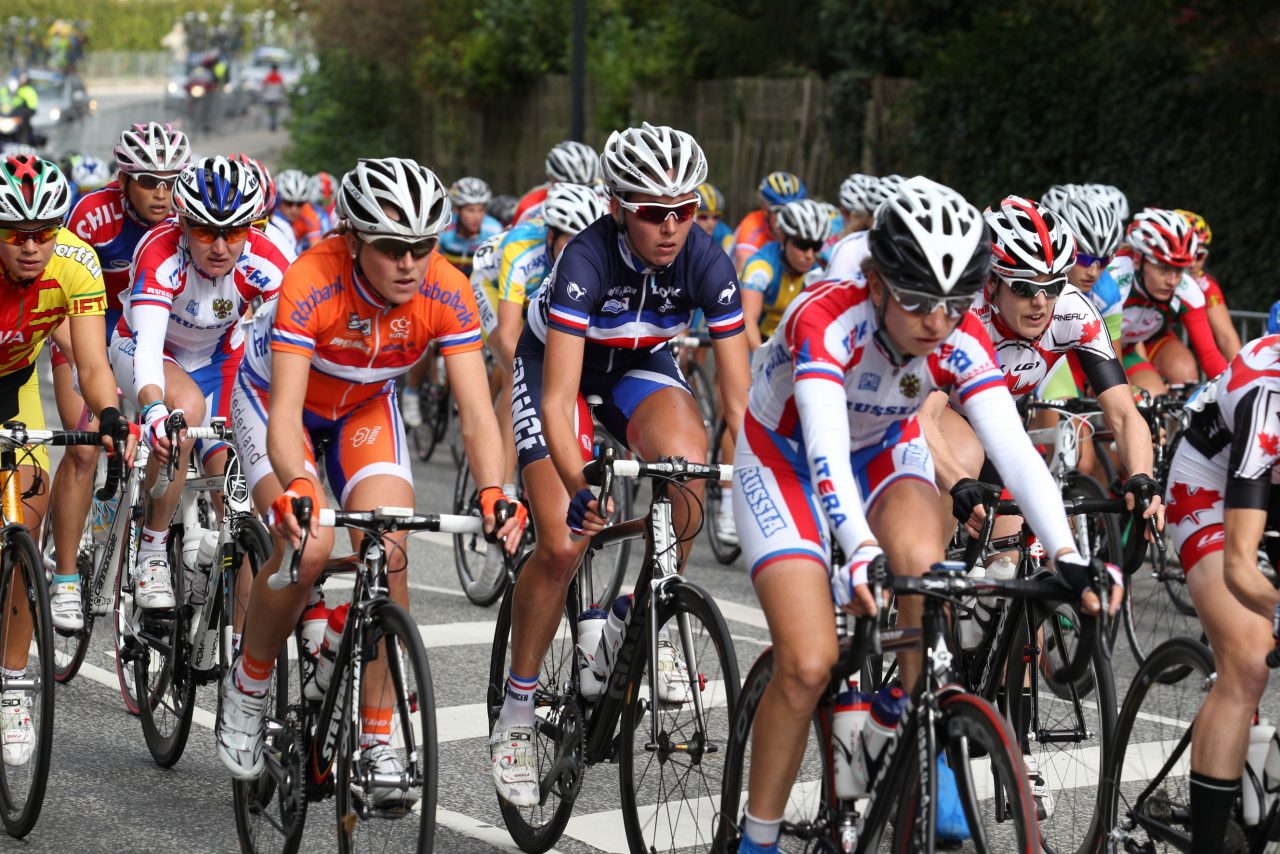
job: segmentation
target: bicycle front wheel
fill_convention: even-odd
[[[1117,704],[1111,666],[1100,635],[1086,671],[1073,683],[1058,684],[1051,675],[1069,665],[1078,652],[1081,616],[1065,603],[1035,622],[1035,639],[1028,639],[1027,621],[1023,619],[1014,639],[1005,681],[1009,699],[1008,717],[1030,772],[1033,768],[1042,786],[1036,808],[1045,849],[1050,854],[1087,854],[1096,850],[1098,834],[1104,825],[1107,781],[1099,775],[1113,746]]]
[[[501,597],[507,583],[507,573],[496,544],[489,544],[481,533],[453,534],[455,568],[463,591],[472,603],[482,607],[489,607]],[[452,512],[458,515],[480,515],[478,492],[473,482],[468,461],[464,454],[454,485]],[[490,564],[496,559],[497,565]]]
[[[944,757],[953,774],[968,833],[964,841],[949,843],[964,851],[1036,854],[1041,852],[1035,809],[1017,743],[1007,723],[990,703],[968,693],[954,693],[939,700],[940,711],[933,734],[937,756]],[[922,791],[938,791],[939,768],[909,755],[906,786],[900,790],[878,792],[876,796],[898,798],[898,811],[893,827],[893,850],[902,854],[933,850],[928,841],[945,842],[946,835],[935,824],[939,803],[936,797],[922,810]],[[924,745],[910,742],[899,745],[899,750],[914,750]],[[922,765],[928,768],[929,778],[922,777]],[[919,734],[919,727],[909,727],[907,732]],[[964,836],[963,830],[953,836]]]
[[[717,521],[721,513],[731,513],[732,508],[724,505],[725,496],[720,481],[708,480],[705,485],[704,514],[704,524],[713,553],[718,562],[725,565],[731,564],[739,557],[741,550],[736,538],[732,540],[723,538],[717,528]],[[712,464],[721,464],[732,461],[723,459],[722,446],[728,431],[727,422],[721,419],[715,433],[709,452],[708,458]]]
[[[1117,723],[1115,743],[1106,777],[1115,781],[1109,793],[1107,851],[1119,853],[1132,851],[1163,852],[1187,851],[1191,835],[1189,789],[1192,725],[1212,683],[1213,657],[1207,646],[1188,638],[1173,638],[1157,646],[1138,670],[1127,693]],[[1228,826],[1227,839],[1242,838],[1242,831],[1234,816]]]
[[[133,663],[143,732],[149,750],[155,762],[162,767],[170,767],[178,761],[185,749],[194,711],[195,683],[191,677],[187,609],[183,607],[186,595],[181,546],[182,537],[180,527],[170,530],[168,555],[174,596],[179,606],[171,610],[152,612],[136,609],[138,650]]]
[[[386,602],[370,614],[352,654],[359,654],[361,698],[347,697],[343,707],[352,715],[337,749],[335,789],[338,846],[339,852],[429,852],[433,849],[437,794],[438,760],[435,709],[430,670],[417,626],[402,607]],[[390,732],[373,738],[377,743],[363,746],[351,737],[360,730],[357,709],[371,703],[390,711]]]
[[[82,629],[66,633],[55,630],[53,655],[55,680],[63,684],[70,682],[78,672],[88,651],[95,615],[91,592],[95,574],[93,559],[95,550],[91,540],[82,543],[77,555],[77,569],[80,578],[81,606],[83,618]]]
[[[739,694],[739,670],[733,644],[721,614],[707,594],[692,584],[678,583],[668,587],[669,597],[658,604],[658,659],[655,665],[651,657],[648,619],[645,624],[646,642],[638,648],[621,717],[621,794],[624,824],[631,849],[649,852],[672,851],[690,846],[706,851],[713,839],[719,811],[731,712]]]
[[[28,531],[15,528],[6,536],[0,554],[0,599],[4,616],[0,629],[0,658],[6,671],[23,673],[19,676],[0,675],[0,709],[6,736],[0,768],[0,811],[7,833],[16,838],[25,837],[35,825],[42,807],[49,771],[54,712],[54,686],[53,637],[46,580],[39,552]]]
[[[830,704],[824,701],[815,711],[798,771],[789,793],[777,847],[778,854],[807,854],[814,851],[836,850],[839,806],[836,799],[832,766],[832,717]],[[748,789],[748,771],[751,767],[753,727],[757,710],[774,672],[774,654],[770,647],[759,656],[749,672],[731,715],[728,740],[725,746],[724,776],[721,788],[720,811],[711,850],[716,854],[734,851],[742,836],[738,825],[744,807],[742,794]]]

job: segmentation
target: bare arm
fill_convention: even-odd
[[[747,343],[750,352],[754,353],[763,343],[759,322],[763,313],[763,294],[743,288],[741,292],[741,300],[744,319]]]
[[[715,359],[717,384],[722,414],[726,421],[730,435],[736,439],[741,428],[750,382],[749,360],[746,335],[739,334],[727,338],[712,338],[712,349]]]
[[[516,346],[523,328],[523,304],[508,300],[500,300],[498,304],[498,326],[490,337],[490,345],[495,357],[504,370],[510,373]]]

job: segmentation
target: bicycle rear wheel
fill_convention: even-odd
[[[482,533],[453,534],[455,568],[463,591],[472,603],[487,608],[499,599],[506,587],[508,578],[504,566],[489,567],[490,553],[497,545],[487,543]],[[473,482],[468,461],[464,455],[460,464],[454,487],[452,513],[460,515],[480,515],[478,492]]]
[[[1157,646],[1138,670],[1126,696],[1118,718],[1115,742],[1106,777],[1116,782],[1109,793],[1107,851],[1119,853],[1131,851],[1158,852],[1187,851],[1190,846],[1190,813],[1189,790],[1191,727],[1209,689],[1214,668],[1212,653],[1202,644],[1187,638],[1173,638]],[[1228,838],[1243,838],[1235,814],[1228,826]]]
[[[1017,743],[1006,721],[991,704],[972,694],[954,693],[939,699],[940,714],[934,732],[937,756],[944,756],[955,777],[957,790],[970,835],[958,848],[965,851],[1031,854],[1041,854],[1035,810]],[[929,779],[922,779],[921,766],[927,764],[913,755],[906,757],[907,779],[904,788],[876,795],[898,798],[898,811],[893,827],[893,850],[902,854],[934,849],[924,840],[934,838],[936,806],[921,810],[922,794],[926,787],[932,792],[937,784],[936,764],[930,768]],[[908,739],[899,749],[915,749],[919,746]],[[908,732],[918,732],[918,727],[909,727]]]
[[[653,663],[647,640],[650,626],[645,622],[646,643],[638,647],[621,716],[621,748],[620,777],[624,824],[631,849],[649,852],[674,851],[691,845],[705,851],[715,833],[721,798],[730,714],[739,694],[740,678],[735,651],[724,620],[709,595],[690,583],[668,586],[669,599],[658,604],[659,662]],[[663,630],[667,633],[676,658],[663,660]],[[658,698],[651,696],[650,668],[657,670]],[[666,674],[678,675],[682,669],[687,687]],[[663,697],[664,684],[670,693]]]
[[[832,717],[830,703],[824,700],[815,711],[798,772],[789,793],[777,849],[780,854],[807,854],[814,851],[837,850],[839,804],[836,799],[832,763]],[[731,715],[728,740],[724,752],[724,770],[718,819],[711,850],[717,854],[734,851],[742,835],[738,824],[745,806],[742,795],[747,790],[752,751],[752,729],[758,707],[774,672],[773,648],[767,648],[756,660],[748,674]]]
[[[339,852],[431,852],[434,843],[438,766],[435,708],[430,669],[417,626],[404,609],[388,601],[370,613],[363,627],[364,634],[352,651],[359,655],[361,698],[348,697],[343,707],[352,713],[352,726],[343,726],[336,757],[335,792],[338,846]],[[352,737],[359,730],[357,710],[372,698],[384,708],[392,707],[390,735],[385,742],[393,751],[401,769],[399,780],[370,780],[373,773],[392,774],[388,766],[373,767]]]
[[[540,804],[532,807],[514,807],[499,798],[499,807],[509,834],[518,847],[530,854],[540,854],[551,848],[561,836],[569,819],[585,773],[585,720],[580,698],[577,693],[576,620],[570,620],[566,609],[562,611],[557,632],[541,664],[539,682],[535,692],[535,712],[533,761],[544,795]],[[487,700],[490,728],[495,724],[504,701],[507,672],[510,665],[510,636],[512,607],[520,573],[528,559],[527,554],[516,568],[517,585],[508,586],[498,613],[490,664]],[[574,601],[575,592],[571,585],[568,601]]]
[[[187,635],[189,610],[186,606],[185,574],[182,566],[181,529],[175,527],[169,532],[168,551],[174,596],[178,606],[170,611],[137,611],[138,647],[133,663],[135,683],[137,687],[142,728],[148,748],[155,762],[162,767],[170,767],[178,761],[185,748],[193,716],[195,687],[190,668],[190,645]]]
[[[705,484],[704,513],[704,524],[714,556],[719,563],[727,565],[736,561],[741,552],[738,542],[721,539],[716,528],[716,520],[721,512],[731,512],[731,508],[724,507],[723,487],[719,481],[709,480]],[[712,464],[721,464],[727,462],[722,457],[722,445],[728,430],[727,422],[721,419],[711,444],[708,458]]]
[[[6,729],[23,716],[29,721],[23,728],[26,743],[5,743],[0,764],[0,816],[10,837],[23,838],[32,830],[41,812],[49,774],[54,712],[53,636],[45,574],[37,546],[27,530],[14,528],[6,535],[0,553],[0,605],[5,616],[0,623],[0,661],[8,671],[25,671],[21,677],[0,676],[0,700]]]
[[[687,365],[687,379],[702,420],[709,440],[713,438],[716,429],[717,419],[717,403],[715,395],[715,389],[709,378],[705,367],[694,358],[696,352],[691,355]]]
[[[1005,684],[1010,696],[1008,716],[1023,756],[1031,756],[1048,791],[1041,796],[1039,823],[1047,854],[1088,854],[1096,850],[1097,835],[1106,824],[1106,781],[1098,776],[1113,746],[1117,705],[1114,682],[1109,659],[1100,639],[1095,645],[1088,669],[1076,681],[1063,685],[1053,681],[1052,674],[1073,662],[1079,645],[1081,616],[1071,606],[1063,605],[1036,620],[1036,641],[1029,640],[1026,620],[1021,620],[1009,656]]]

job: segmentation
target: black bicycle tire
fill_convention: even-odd
[[[1076,693],[1081,703],[1088,703],[1089,711],[1097,709],[1101,731],[1093,734],[1104,768],[1110,751],[1114,749],[1117,714],[1116,690],[1109,655],[1100,643],[1095,643],[1086,674],[1093,673],[1087,693]],[[1056,854],[1094,854],[1101,829],[1108,826],[1107,801],[1108,779],[1100,779],[1094,796],[1093,811],[1086,833],[1074,849],[1053,848],[1047,840],[1044,848]],[[1024,685],[1027,663],[1022,652],[1028,645],[1026,620],[1020,620],[1007,663],[1005,685]],[[1051,678],[1052,668],[1046,669],[1043,663],[1037,666],[1041,673],[1032,684],[1060,699],[1064,696]],[[1021,704],[1008,701],[1009,722],[1016,734],[1025,731],[1027,724],[1021,720],[1023,712]],[[1050,642],[1047,636],[1040,655],[1046,660]],[[1048,617],[1055,620],[1061,609],[1055,609]],[[1076,683],[1077,690],[1086,677],[1082,676]],[[1075,621],[1080,620],[1079,614],[1075,613]]]
[[[657,614],[660,624],[668,624],[684,612],[699,621],[707,632],[720,664],[718,671],[722,676],[726,693],[725,709],[732,710],[737,702],[741,684],[733,641],[723,617],[711,596],[694,584],[682,583],[667,588],[670,597],[658,605]],[[620,730],[622,734],[619,770],[623,823],[631,850],[657,851],[651,840],[646,840],[637,807],[634,776],[636,759],[635,742],[629,735],[644,724],[645,713],[639,701],[641,687],[647,683],[648,644],[636,646],[636,658],[632,663],[626,696],[630,699],[622,708]],[[681,754],[673,753],[671,759],[658,761],[659,768]],[[690,679],[702,679],[703,673],[690,674]],[[713,781],[719,783],[723,778],[722,772]],[[681,783],[690,776],[691,772],[681,779]],[[645,632],[650,631],[646,621]],[[729,711],[725,711],[727,724]]]
[[[768,647],[756,658],[744,682],[730,719],[730,737],[725,749],[725,766],[717,825],[711,849],[714,854],[726,854],[736,849],[741,833],[738,822],[742,812],[741,796],[747,782],[745,763],[746,749],[750,742],[754,719],[764,692],[772,678],[775,664],[772,647]],[[810,738],[817,737],[820,744],[818,754],[821,764],[821,781],[818,812],[830,817],[835,811],[836,799],[831,761],[830,734],[831,707],[825,700],[816,708],[810,730]],[[806,847],[815,838],[836,846],[838,829],[832,822],[826,833],[804,839]],[[804,818],[792,815],[786,826],[787,830],[804,824]],[[778,851],[786,851],[780,838]]]
[[[455,568],[461,587],[468,600],[479,607],[489,607],[500,599],[508,582],[507,574],[502,572],[491,590],[478,590],[473,586],[477,576],[471,572],[468,555],[477,555],[470,560],[476,560],[479,554],[471,549],[478,542],[483,542],[483,534],[453,534],[453,552]],[[464,453],[454,484],[452,512],[459,515],[478,515],[478,492],[472,480],[468,461]]]
[[[0,762],[0,814],[7,833],[13,838],[23,838],[31,832],[39,818],[46,793],[50,768],[55,709],[52,653],[53,645],[48,589],[40,553],[33,538],[25,528],[12,527],[5,536],[0,568],[0,602],[8,602],[10,585],[15,573],[7,571],[6,563],[22,573],[28,607],[33,609],[33,641],[36,645],[39,673],[34,675],[42,686],[39,698],[39,722],[35,728],[36,746],[26,767],[30,770],[30,783],[25,801],[21,807],[14,807],[7,780],[8,772]],[[18,563],[11,563],[16,555]]]
[[[1139,668],[1132,681],[1119,711],[1115,736],[1115,749],[1111,751],[1106,778],[1114,782],[1110,789],[1107,815],[1109,819],[1108,831],[1116,827],[1122,813],[1119,782],[1126,752],[1135,721],[1141,710],[1142,703],[1153,684],[1171,684],[1177,680],[1169,678],[1171,673],[1181,673],[1183,679],[1198,670],[1206,678],[1215,671],[1213,655],[1205,644],[1185,637],[1175,637],[1165,641],[1154,648]],[[1107,851],[1121,852],[1127,849],[1112,847],[1121,841],[1111,837]]]
[[[1037,827],[1034,804],[1015,737],[1000,712],[989,703],[975,695],[957,692],[941,698],[939,704],[941,713],[939,730],[944,732],[963,722],[966,729],[985,732],[987,757],[1003,779],[1012,782],[1012,793],[1017,795],[1018,801],[1009,800],[1018,839],[1018,851],[1024,854],[1040,854],[1040,839]],[[893,850],[898,854],[914,851],[911,830],[916,823],[920,769],[921,763],[910,758],[904,764],[906,771],[904,785],[894,793],[900,793],[892,843]],[[972,804],[962,795],[961,801],[971,828],[975,824]],[[939,744],[939,753],[943,752],[943,745]]]
[[[419,387],[419,407],[422,419],[420,424],[412,429],[412,435],[418,457],[421,461],[426,462],[430,461],[439,442],[436,424],[437,419],[433,404],[434,399],[430,392],[431,385],[430,381],[424,381]]]
[[[525,821],[519,809],[498,798],[498,803],[507,831],[517,846],[528,854],[542,854],[551,848],[561,837],[572,813],[576,799],[563,799],[552,793],[547,798],[557,797],[557,804],[548,821],[536,827]],[[495,624],[495,638],[491,653],[487,699],[490,728],[495,725],[504,700],[507,672],[506,655],[509,642],[512,607],[517,584],[509,585],[502,599]],[[532,552],[528,552],[518,563],[515,572],[517,580]],[[576,635],[576,621],[568,620],[569,624]],[[549,677],[544,668],[542,677],[555,679],[554,674]],[[570,697],[569,702],[578,703],[577,697]],[[571,674],[576,685],[576,674]]]
[[[417,747],[424,759],[422,796],[419,802],[421,808],[393,822],[391,826],[400,827],[413,816],[421,817],[416,852],[424,854],[433,850],[436,819],[439,761],[434,697],[428,660],[417,626],[407,612],[397,604],[387,601],[374,607],[368,615],[364,630],[369,633],[382,626],[381,641],[394,637],[401,644],[403,660],[417,674],[413,683],[417,688],[417,712],[422,738]],[[352,749],[342,742],[358,730],[358,709],[347,708],[352,699],[348,693],[343,703],[343,712],[351,714],[352,726],[342,726],[343,737],[339,739],[334,772],[336,832],[339,854],[351,854],[363,848],[358,839],[351,839],[354,829],[368,823],[360,820],[349,806]],[[366,644],[362,642],[353,646],[353,652],[364,649]],[[390,650],[385,648],[381,651],[390,661]],[[349,693],[355,682],[347,680]],[[393,850],[407,850],[396,846]]]
[[[704,425],[704,429],[710,439],[716,430],[718,406],[715,394],[715,388],[708,375],[706,368],[694,358],[692,353],[687,363],[687,380]]]
[[[728,565],[737,560],[741,553],[740,545],[734,545],[722,542],[717,535],[715,528],[716,515],[721,511],[721,487],[719,482],[708,480],[705,487],[704,516],[704,524],[714,557],[721,565]],[[728,428],[727,422],[721,418],[714,432],[714,437],[708,452],[708,459],[714,464],[721,463],[720,452],[723,438]]]
[[[134,567],[129,560],[131,551],[136,561],[136,550],[140,540],[142,525],[141,506],[135,516],[133,508],[143,500],[139,477],[130,477],[127,495],[122,496],[121,512],[125,512],[127,496],[129,516],[126,521],[126,535],[119,545],[119,554],[111,610],[114,662],[121,699],[128,713],[136,717],[140,712],[136,696],[136,683],[132,695],[126,686],[127,674],[131,675],[133,671],[132,662],[125,659],[122,654],[124,645],[133,643],[123,636],[122,629],[128,621],[123,600],[123,590],[130,580]]]
[[[1086,522],[1090,527],[1090,531],[1100,530],[1103,538],[1101,542],[1106,548],[1106,553],[1100,554],[1095,551],[1092,556],[1120,567],[1125,566],[1126,550],[1120,521],[1114,513],[1086,514]],[[1105,499],[1109,496],[1101,483],[1089,476],[1074,472],[1063,486],[1063,498]],[[1131,648],[1136,658],[1138,652],[1134,647],[1132,629],[1132,612],[1129,596],[1122,598],[1120,609],[1120,619],[1110,621],[1108,625],[1108,636],[1104,640],[1113,650],[1120,631],[1123,625]]]
[[[148,699],[147,660],[158,651],[153,650],[142,653],[134,661],[135,683],[139,692],[139,715],[146,744],[153,759],[159,767],[170,768],[182,757],[188,739],[194,712],[195,683],[190,672],[190,650],[186,639],[187,621],[185,603],[185,574],[182,563],[181,528],[171,528],[168,544],[173,594],[177,604],[167,622],[169,627],[169,654],[161,653],[162,659],[168,659],[167,672],[155,704]],[[172,732],[166,735],[160,732],[155,720],[154,709],[168,695],[181,698],[182,704]],[[143,621],[157,619],[143,615]]]

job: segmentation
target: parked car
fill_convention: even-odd
[[[82,79],[76,73],[67,73],[41,68],[32,68],[27,71],[29,82],[36,90],[38,97],[37,110],[31,121],[32,130],[46,133],[54,128],[77,121],[88,116],[96,105],[89,96]]]

